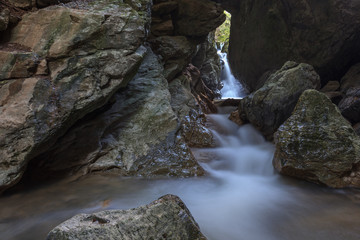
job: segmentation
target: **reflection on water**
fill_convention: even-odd
[[[209,117],[220,147],[213,149],[194,149],[195,156],[201,161],[203,166],[210,174],[206,177],[179,179],[142,179],[93,176],[71,183],[61,182],[0,198],[0,239],[45,239],[47,232],[63,221],[78,213],[99,211],[105,209],[126,209],[149,203],[165,194],[171,193],[180,196],[186,204],[199,224],[203,233],[210,239],[219,240],[234,240],[244,239],[248,240],[297,239],[335,240],[342,239],[360,239],[360,204],[353,200],[360,194],[355,190],[334,190],[303,182],[278,176],[273,170],[271,160],[274,149],[273,145],[264,141],[261,135],[249,125],[238,127],[226,119],[226,115],[214,115]]]

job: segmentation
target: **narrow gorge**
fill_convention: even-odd
[[[360,43],[360,4],[355,0],[293,1],[201,0],[0,0],[0,239],[50,239],[210,239],[215,240],[260,239],[359,239],[360,204]]]

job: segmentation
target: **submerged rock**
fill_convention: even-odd
[[[323,94],[315,90],[306,90],[301,96],[291,117],[281,126],[275,134],[275,139],[276,149],[273,160],[274,167],[282,174],[303,179],[312,182],[324,184],[328,186],[336,188],[352,186],[356,187],[360,187],[360,137],[355,132],[351,125],[344,119],[336,106]]]
[[[1,65],[0,104],[0,192],[18,182],[27,167],[28,161],[45,151],[78,120],[107,103],[110,98],[119,88],[124,87],[135,74],[144,56],[145,49],[141,46],[146,35],[146,29],[149,19],[147,12],[137,12],[127,4],[109,0],[100,0],[88,5],[86,9],[77,9],[66,6],[54,6],[25,14],[20,22],[11,32],[10,40],[7,44],[14,47],[3,50],[0,55],[1,61],[7,64]],[[22,71],[13,71],[18,68]],[[27,49],[25,54],[22,49]]]
[[[92,214],[79,214],[57,226],[47,235],[47,240],[65,240],[76,239],[80,240],[101,239],[117,239],[121,240],[146,239],[152,239],[205,240],[207,239],[200,231],[200,229],[190,212],[181,199],[173,195],[166,195],[147,205],[127,210],[108,210]]]
[[[303,91],[309,89],[318,88],[320,85],[320,79],[318,75],[310,65],[304,63],[286,62],[282,68],[269,77],[263,87],[244,98],[240,100],[239,109],[240,118],[245,122],[250,122],[259,130],[263,133],[266,138],[270,140],[273,138],[273,134],[277,129],[290,115]]]

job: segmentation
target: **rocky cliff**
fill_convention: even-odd
[[[203,170],[194,159],[187,144],[194,144],[188,132],[196,131],[211,139],[209,133],[202,125],[202,111],[210,111],[209,99],[213,98],[219,85],[219,62],[215,55],[210,63],[209,56],[213,54],[212,38],[207,37],[225,18],[221,6],[207,0],[197,1],[182,0],[170,1],[159,1],[137,0],[64,1],[60,4],[56,1],[2,1],[1,22],[0,69],[0,190],[7,189],[18,182],[31,164],[26,177],[80,175],[95,172],[111,172],[120,175],[154,176],[191,176],[203,174]],[[194,9],[203,9],[198,15]],[[200,72],[194,75],[189,69]],[[174,90],[181,87],[183,92]],[[211,145],[211,140],[205,144]]]
[[[247,0],[239,1],[223,0],[222,2],[232,14],[232,19],[229,54],[229,61],[233,71],[249,90],[253,91],[261,87],[269,73],[279,68],[288,60],[307,63],[313,66],[322,79],[322,85],[331,80],[339,80],[351,66],[359,61],[360,39],[360,2],[356,0],[345,1],[341,0],[326,0],[322,1],[308,0],[293,0],[287,1],[273,0],[269,1]]]

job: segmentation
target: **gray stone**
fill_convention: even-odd
[[[360,87],[360,63],[356,63],[358,64],[353,65],[348,71],[341,79],[340,84],[341,82],[340,90],[344,93],[346,93],[349,88],[354,87]]]
[[[191,36],[206,36],[210,32],[214,30],[224,22],[226,17],[225,16],[223,8],[219,5],[209,0],[176,0],[178,3],[178,9],[173,19],[175,29],[176,33],[180,35]]]
[[[12,30],[9,44],[30,48],[30,53],[26,55],[25,62],[34,54],[41,59],[46,59],[50,74],[16,79],[12,78],[0,83],[0,192],[18,182],[26,169],[29,160],[44,152],[77,121],[89,113],[103,106],[117,90],[126,85],[128,81],[132,79],[145,54],[145,49],[141,45],[146,35],[149,17],[146,12],[137,12],[126,4],[109,0],[102,0],[91,3],[88,9],[79,10],[66,6],[54,6],[29,13],[23,16],[22,21]],[[18,60],[8,63],[7,69],[11,69],[17,66]],[[22,58],[20,53],[5,53],[16,59]],[[9,77],[24,77],[24,75],[15,76],[10,73]],[[35,63],[41,64],[41,61]]]
[[[349,65],[358,60],[358,54],[360,50],[360,2],[356,0],[324,0],[320,1],[306,0],[270,0],[265,2],[261,0],[244,0],[240,1],[232,0],[240,5],[232,11],[232,19],[229,52],[229,62],[236,77],[241,80],[251,92],[264,85],[260,78],[265,72],[280,68],[288,60],[307,63],[313,66],[320,76],[323,86],[328,80],[340,79],[348,69]]]
[[[350,121],[350,122],[355,123],[360,122],[360,86],[358,87],[353,87],[348,89],[345,96],[340,102],[338,106],[341,111],[342,115]]]
[[[166,240],[164,239],[185,240],[206,240],[206,237],[201,233],[198,225],[195,221],[190,212],[181,199],[173,195],[166,195],[147,205],[127,210],[108,210],[92,214],[79,214],[57,226],[47,235],[47,240],[68,240],[72,239],[85,240],[111,239],[116,240],[153,239]]]
[[[9,22],[9,16],[10,18],[9,13],[10,13],[9,9],[5,8],[4,8],[0,10],[0,31],[3,31],[7,29]]]
[[[355,132],[351,125],[343,118],[339,110],[324,94],[314,90],[306,90],[301,96],[291,117],[282,125],[279,128],[275,135],[276,150],[274,155],[273,164],[276,169],[282,174],[329,186],[336,188],[352,186],[356,187],[360,187],[360,138]]]
[[[170,176],[185,177],[203,175],[204,171],[193,157],[179,130],[179,124],[180,120],[172,108],[170,95],[167,82],[162,73],[163,69],[157,58],[149,49],[147,54],[135,77],[124,90],[117,93],[114,98],[114,103],[92,117],[86,118],[77,124],[64,136],[56,143],[55,147],[34,160],[34,166],[30,169],[34,176],[40,175],[45,177],[58,175],[62,176],[81,175],[89,173],[111,173],[122,176],[141,176],[145,177]],[[180,110],[182,102],[175,108],[180,117],[186,116],[192,104],[185,110]],[[183,98],[194,101],[191,96],[184,95]]]
[[[290,115],[303,91],[309,89],[318,88],[320,84],[320,78],[314,70],[312,66],[304,63],[286,62],[282,68],[270,76],[263,87],[241,100],[239,106],[239,112],[241,119],[245,122],[250,122],[259,130],[263,133],[266,138],[270,140],[273,138],[273,134],[277,129]]]

